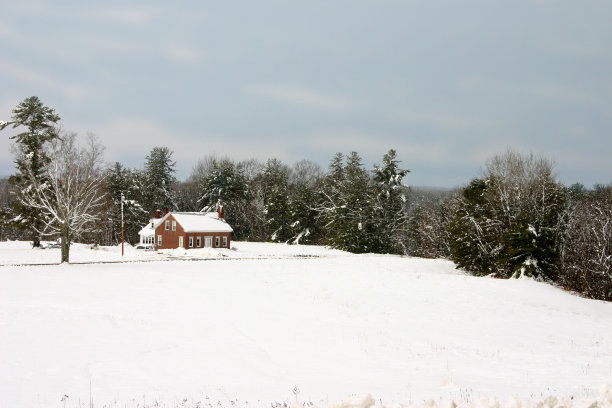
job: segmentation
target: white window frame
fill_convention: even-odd
[[[160,246],[161,248],[162,244],[162,235],[160,234],[156,237],[158,237],[158,246]]]
[[[201,236],[197,236],[196,239],[196,246],[197,248],[201,248],[202,241]]]
[[[170,222],[171,221],[167,220],[165,222],[165,230],[167,231],[169,230]]]
[[[194,238],[193,236],[189,236],[188,239],[188,244],[189,248],[193,248],[194,246]]]
[[[220,247],[220,238],[221,237],[217,236],[215,238],[215,247],[218,248]]]
[[[228,237],[227,236],[223,236],[223,247],[226,248],[227,248],[228,241]]]
[[[177,227],[176,228],[176,224],[177,226],[176,221],[173,220],[172,223],[172,231],[176,231]]]

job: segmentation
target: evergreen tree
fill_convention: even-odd
[[[375,213],[374,218],[377,239],[382,253],[407,253],[407,246],[406,242],[408,223],[408,215],[406,205],[405,187],[402,183],[403,178],[408,174],[409,170],[400,169],[395,150],[391,149],[383,158],[383,166],[375,166],[373,170],[373,178],[375,193]]]
[[[342,206],[344,177],[344,155],[339,152],[335,154],[330,163],[328,173],[324,178],[319,193],[320,197],[317,201],[316,211],[318,215],[318,219],[323,228],[325,239],[325,243],[332,246],[336,245],[334,232],[338,209]]]
[[[488,162],[483,179],[475,179],[463,192],[464,200],[459,207],[454,221],[451,225],[455,241],[452,245],[452,258],[460,266],[475,274],[493,273],[504,278],[526,275],[552,281],[556,280],[556,267],[559,257],[559,249],[562,230],[562,216],[566,198],[566,190],[555,178],[552,172],[553,165],[546,159],[520,155],[510,150],[504,154],[493,158]]]
[[[317,211],[315,205],[317,198],[317,194],[314,188],[305,183],[300,183],[293,186],[290,211],[290,233],[291,235],[290,242],[296,244],[317,244],[321,243],[322,227],[317,216]]]
[[[173,151],[166,147],[154,147],[146,158],[144,171],[144,175],[146,180],[146,190],[143,191],[143,196],[147,198],[145,207],[149,214],[153,214],[155,210],[162,209],[177,210],[177,197],[174,188],[177,181],[175,177],[175,168],[176,162],[172,160]]]
[[[322,175],[323,173],[319,165],[313,162],[307,160],[303,160],[296,163],[292,173],[290,201],[290,216],[291,220],[290,225],[291,235],[290,242],[297,244],[319,244],[323,243],[322,228],[319,217],[317,217],[317,190],[321,188]]]
[[[373,195],[368,175],[362,165],[360,156],[355,152],[351,152],[346,159],[346,164],[342,165],[343,156],[338,152],[330,164],[330,172],[325,181],[322,195],[321,214],[325,220],[325,228],[327,235],[327,243],[336,248],[358,253],[378,251],[379,247],[379,241],[375,235],[375,227],[373,221],[374,212],[372,199]]]
[[[123,193],[124,199],[123,212],[125,240],[129,243],[133,244],[139,241],[138,231],[147,223],[151,215],[142,205],[143,195],[142,175],[137,171],[125,168],[117,161],[110,170],[109,168],[106,176],[111,199],[110,213],[109,215],[112,223],[113,239],[114,244],[120,242],[121,224],[121,197]]]
[[[11,137],[16,143],[16,174],[10,177],[9,181],[15,188],[18,198],[15,202],[15,206],[6,214],[15,226],[30,231],[34,247],[40,247],[40,232],[45,222],[45,212],[40,209],[24,204],[23,196],[35,185],[44,185],[46,180],[44,169],[50,160],[45,148],[47,143],[58,138],[56,125],[60,118],[53,109],[46,106],[35,95],[21,102],[13,111],[12,122],[0,122],[0,130],[10,126],[14,128],[25,126],[28,130]]]
[[[200,208],[199,202],[200,194],[200,184],[194,181],[188,180],[183,182],[177,182],[175,190],[177,199],[177,207],[180,211],[191,212],[197,212]]]
[[[29,239],[31,235],[24,236],[27,232],[21,228],[17,228],[11,221],[14,216],[14,210],[18,204],[16,202],[15,186],[10,183],[8,177],[0,179],[0,241],[11,240],[20,240]]]
[[[499,244],[501,225],[499,221],[495,220],[489,204],[485,196],[487,184],[484,179],[477,178],[472,180],[469,185],[462,190],[460,199],[455,207],[455,212],[449,225],[451,257],[458,267],[478,276],[482,276],[498,272],[500,252],[501,248]]]
[[[289,188],[288,184],[289,174],[289,169],[277,159],[269,159],[266,164],[263,175],[263,179],[265,191],[265,197],[264,201],[266,222],[269,233],[268,239],[274,242],[287,242],[290,237],[290,219]]]
[[[242,239],[248,235],[248,223],[246,219],[246,212],[248,188],[247,180],[241,166],[235,164],[229,160],[225,159],[220,161],[214,160],[201,188],[202,192],[200,202],[203,211],[215,211],[221,208],[223,209],[224,217],[234,230],[234,239]]]

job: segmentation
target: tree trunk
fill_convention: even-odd
[[[37,231],[40,231],[41,223],[38,219],[35,223],[35,227],[34,234],[32,240],[32,244],[33,248],[40,248],[41,244],[41,234]]]
[[[66,223],[64,223],[61,228],[61,263],[69,263],[70,238],[69,229]]]

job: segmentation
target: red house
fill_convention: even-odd
[[[221,209],[219,212],[167,212],[155,225],[155,240],[154,244],[156,249],[195,248],[230,248],[232,227],[223,219],[223,213]]]

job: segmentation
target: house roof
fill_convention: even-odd
[[[186,233],[199,232],[232,232],[233,230],[229,224],[224,219],[220,219],[217,212],[177,212],[173,213],[169,213],[162,218],[162,221],[166,219],[171,214],[181,226]]]
[[[138,234],[141,236],[154,236],[155,234],[155,229],[160,222],[161,222],[161,218],[154,218],[150,219],[147,225],[140,230]]]

